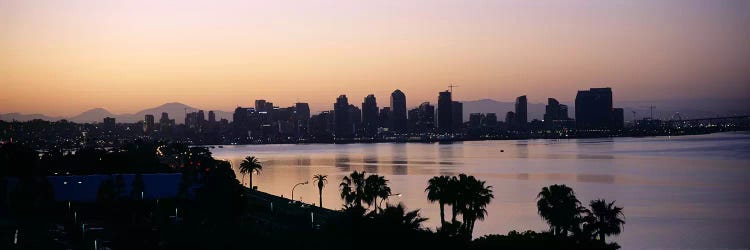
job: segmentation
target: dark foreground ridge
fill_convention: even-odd
[[[358,249],[490,249],[503,248],[544,249],[618,249],[618,244],[606,241],[606,236],[619,234],[624,223],[622,208],[603,200],[592,200],[587,208],[576,198],[573,190],[563,185],[544,187],[537,197],[539,214],[551,226],[547,232],[510,232],[506,235],[486,235],[473,239],[474,225],[488,214],[487,207],[494,197],[492,187],[470,175],[436,176],[426,183],[425,195],[441,207],[441,226],[434,231],[421,225],[429,218],[421,217],[419,210],[410,211],[402,204],[389,204],[386,199],[393,194],[384,176],[355,171],[342,179],[338,186],[343,203],[342,210],[331,210],[261,192],[242,186],[229,162],[214,159],[207,148],[160,142],[130,142],[120,148],[87,148],[75,152],[47,151],[41,152],[17,143],[0,144],[0,246],[4,249]],[[237,169],[244,174],[262,171],[262,162],[253,157],[248,157]],[[321,193],[328,180],[325,175],[317,175],[312,179]]]

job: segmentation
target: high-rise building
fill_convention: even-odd
[[[409,118],[410,128],[412,132],[421,133],[425,133],[434,131],[435,125],[435,107],[428,102],[424,102],[417,107],[409,111]]]
[[[463,127],[463,103],[457,101],[453,101],[451,106],[452,112],[451,117],[452,115],[452,126],[454,131],[457,131]]]
[[[390,103],[392,114],[392,130],[399,132],[405,132],[407,128],[407,120],[406,99],[405,94],[401,91],[397,89],[391,95]]]
[[[349,111],[348,118],[349,116],[350,131],[352,135],[358,135],[360,130],[361,130],[362,124],[362,113],[361,109],[355,106],[356,105],[349,104],[348,113]]]
[[[498,121],[497,117],[495,113],[486,113],[483,118],[484,118],[481,122],[483,127],[485,128],[496,129]]]
[[[453,111],[452,106],[452,101],[451,92],[447,91],[439,92],[438,103],[438,108],[437,125],[438,129],[442,132],[451,132],[453,127],[452,116]]]
[[[527,98],[524,94],[524,96],[520,96],[516,98],[515,107],[515,119],[516,125],[519,129],[523,129],[527,127],[528,120],[527,105]]]
[[[378,124],[378,109],[376,99],[374,95],[371,94],[364,98],[364,102],[362,104],[362,122],[365,134],[365,135],[370,136],[377,134]]]
[[[296,125],[297,130],[296,133],[297,137],[302,137],[308,134],[309,129],[310,113],[309,103],[296,103],[294,108]]]
[[[556,130],[568,127],[566,125],[570,119],[569,120],[567,106],[559,103],[556,99],[552,98],[548,98],[548,103],[545,107],[544,122],[544,128],[548,130]]]
[[[159,129],[161,133],[171,133],[172,127],[173,127],[173,123],[172,120],[170,120],[167,112],[163,112],[159,121]]]
[[[116,122],[115,118],[109,117],[105,117],[103,120],[103,126],[107,128],[111,129],[115,127]]]
[[[516,120],[516,116],[515,112],[511,111],[509,111],[508,113],[507,111],[505,118],[505,122],[509,129],[515,129]]]
[[[348,98],[344,95],[340,95],[334,104],[334,122],[335,128],[334,133],[336,138],[350,138],[352,135],[351,131],[351,127],[349,115],[349,107]]]
[[[575,108],[576,130],[604,130],[612,128],[613,123],[612,114],[613,107],[612,92],[611,88],[592,88],[589,90],[578,91],[575,102]]]
[[[154,116],[149,114],[150,115],[145,115],[143,127],[144,131],[144,133],[149,134],[154,131]]]
[[[197,124],[200,125],[204,123],[205,121],[205,114],[203,110],[199,110],[197,113],[196,120]]]
[[[214,111],[209,111],[208,114],[208,122],[212,124],[216,122],[216,118],[215,113]]]
[[[612,129],[620,129],[624,128],[624,109],[622,108],[613,108],[612,113]]]
[[[267,111],[266,108],[266,100],[261,99],[259,100],[255,100],[255,110],[259,112],[263,111]]]
[[[391,121],[392,123],[392,112],[390,108],[391,107],[384,107],[380,109],[380,111],[378,119],[378,123],[379,123],[381,128],[385,128],[390,129],[392,126]]]

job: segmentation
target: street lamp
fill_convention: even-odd
[[[400,193],[396,193],[398,194],[392,194],[388,195],[388,197],[392,196],[396,196],[400,197],[403,195]],[[387,198],[385,199],[381,199],[381,201],[379,203],[378,207],[382,207],[382,203],[383,201],[389,199]]]
[[[308,184],[308,181],[304,181],[306,182],[297,183],[292,189],[292,193],[291,191],[292,196],[290,197],[293,202],[294,200],[294,190],[297,186],[301,185],[305,185]]]

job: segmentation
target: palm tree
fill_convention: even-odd
[[[384,178],[384,176],[375,175],[371,175],[366,178],[365,183],[365,201],[370,207],[375,206],[375,212],[378,208],[377,198],[386,199],[391,195],[391,189],[387,185],[388,180]]]
[[[344,176],[340,184],[341,192],[341,197],[345,202],[345,207],[351,207],[355,206],[362,207],[362,203],[365,199],[365,172],[360,172],[354,171],[348,176]]]
[[[467,176],[461,173],[459,180],[463,187],[462,198],[461,196],[462,203],[460,208],[464,222],[464,226],[467,237],[471,238],[476,220],[484,220],[487,214],[486,207],[494,197],[492,189],[492,186],[486,186],[486,182],[478,180],[473,176]]]
[[[614,202],[608,203],[602,199],[597,200],[592,200],[589,205],[592,210],[588,210],[584,221],[586,221],[586,226],[594,235],[598,235],[599,239],[603,242],[605,242],[605,236],[612,235],[619,235],[625,223],[624,219],[623,208],[621,207],[614,206]]]
[[[575,196],[575,194],[571,188],[564,185],[553,185],[548,187],[544,187],[541,192],[537,195],[537,206],[539,215],[548,223],[553,234],[567,236],[568,232],[573,230],[577,225],[581,210],[580,209],[580,202]]]
[[[459,207],[460,209],[460,201],[459,197],[461,196],[462,189],[461,191],[461,185],[458,178],[456,176],[452,176],[449,180],[448,183],[445,196],[446,196],[446,202],[451,204],[452,213],[452,217],[451,222],[455,224],[457,221],[456,217],[460,212]]]
[[[387,204],[380,214],[376,214],[372,215],[378,222],[385,224],[386,228],[393,229],[401,229],[405,231],[418,230],[422,230],[422,222],[427,221],[429,218],[424,218],[419,215],[419,209],[408,212],[407,213],[406,208],[401,202],[395,206]]]
[[[440,207],[441,228],[445,227],[445,216],[444,207],[448,200],[448,192],[450,177],[448,176],[435,176],[428,181],[428,186],[424,191],[428,192],[427,197],[430,202],[433,203],[437,201],[439,203]]]
[[[244,176],[245,174],[249,174],[249,186],[252,190],[253,187],[252,174],[254,172],[258,174],[262,171],[262,166],[257,158],[253,156],[247,156],[241,163],[239,169],[243,176],[243,180],[244,180]]]
[[[322,207],[322,190],[325,185],[327,182],[327,175],[316,174],[313,178],[316,182],[319,190],[319,206]]]

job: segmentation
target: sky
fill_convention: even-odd
[[[678,100],[733,98],[745,100],[750,98],[750,1],[699,0],[523,1],[409,1],[137,1],[70,1],[0,0],[0,113],[14,112],[69,116],[99,106],[115,113],[132,113],[168,102],[180,102],[205,109],[232,110],[237,106],[252,106],[255,99],[265,99],[283,107],[298,101],[310,103],[314,110],[330,108],[338,95],[346,93],[351,103],[359,105],[367,94],[376,94],[379,106],[388,106],[391,91],[399,88],[406,94],[409,107],[425,101],[436,102],[438,93],[454,83],[454,99],[463,100],[491,99],[509,101],[520,95],[527,95],[530,102],[544,102],[549,97],[571,103],[577,91],[594,87],[612,87],[615,101]]]

